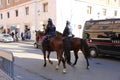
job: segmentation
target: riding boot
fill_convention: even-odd
[[[45,40],[47,39],[43,40],[42,45],[42,49],[47,49],[47,40]]]
[[[71,64],[71,59],[70,50],[67,50],[66,54],[67,56],[67,62],[70,66]]]
[[[71,47],[70,42],[70,38],[68,38],[67,43],[67,54],[68,52],[67,56],[68,54],[68,59],[67,63],[71,65],[71,59],[70,48],[71,48],[70,45]]]
[[[46,43],[47,48],[50,48],[49,42],[51,41],[49,40],[46,41],[47,45]]]
[[[70,43],[69,38],[67,38],[63,41],[64,43],[65,54],[65,58],[68,64],[71,65],[71,60],[70,62],[71,57],[70,52]]]

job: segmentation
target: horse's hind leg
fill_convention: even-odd
[[[47,57],[50,64],[52,64],[54,63],[50,60],[49,55],[50,57],[50,51],[48,51],[48,53]]]
[[[89,62],[87,56],[85,54],[85,58],[87,63],[87,67],[85,68],[89,69]]]
[[[65,73],[66,73],[66,67],[64,58],[61,56],[62,61],[63,65],[64,68],[62,72]]]
[[[56,70],[60,69],[59,68],[60,63],[61,63],[60,55],[61,54],[57,53],[58,64],[56,66]]]
[[[85,68],[89,69],[89,63],[87,55],[83,49],[82,51],[87,63],[87,67]]]
[[[59,66],[62,60],[63,66],[64,68],[62,72],[65,73],[66,73],[66,67],[64,58],[61,56],[63,55],[58,53],[57,56],[58,54],[58,63],[56,67],[57,71],[59,68]]]

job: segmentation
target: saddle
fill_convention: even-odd
[[[50,41],[51,37],[46,37],[42,42],[42,47],[44,47],[46,49],[50,49]]]

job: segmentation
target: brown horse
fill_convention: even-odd
[[[64,70],[63,68],[63,73],[66,73],[66,68],[65,61],[62,55],[63,55],[63,43],[62,39],[55,36],[51,38],[50,39],[50,40],[48,44],[50,44],[48,46],[50,47],[46,47],[47,44],[46,43],[42,43],[42,50],[44,57],[44,66],[45,68],[47,63],[46,60],[46,51],[48,51],[48,55],[47,56],[49,63],[53,64],[51,63],[53,63],[49,58],[50,52],[52,51],[56,51],[57,55],[58,63],[56,67],[56,69],[58,69],[61,62],[62,60],[63,66]],[[36,31],[36,38],[37,40],[45,36],[44,32],[40,31]]]
[[[71,37],[70,43],[71,41],[70,45],[71,43],[71,50],[75,51],[74,52],[75,60],[73,64],[73,66],[76,65],[78,58],[78,51],[81,50],[86,60],[87,66],[86,68],[89,69],[89,64],[88,57],[89,55],[88,50],[87,46],[88,47],[85,41],[86,40],[80,39],[82,38],[73,37],[72,39]],[[64,39],[62,35],[63,34],[57,31],[56,32],[56,36],[60,38]]]

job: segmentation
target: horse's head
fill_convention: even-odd
[[[39,30],[40,31],[35,31],[36,33],[36,41],[38,42],[41,37],[45,36],[45,33],[44,32]]]

